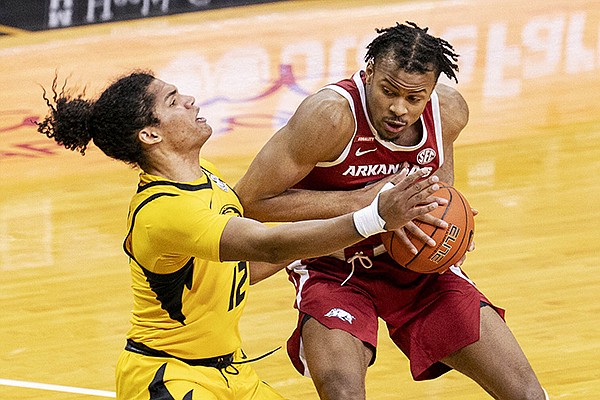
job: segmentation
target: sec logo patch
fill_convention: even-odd
[[[420,151],[417,156],[417,161],[421,166],[430,162],[435,158],[437,154],[435,150],[431,148],[427,148]]]

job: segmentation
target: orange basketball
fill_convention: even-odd
[[[444,183],[440,182],[440,188],[434,195],[448,200],[448,204],[439,206],[429,214],[448,222],[448,227],[444,229],[417,221],[413,222],[436,242],[436,246],[432,247],[423,243],[407,232],[409,238],[418,251],[416,255],[409,252],[405,244],[400,241],[397,234],[393,231],[382,233],[381,238],[386,249],[392,258],[405,268],[421,273],[439,273],[446,270],[462,258],[471,244],[474,234],[474,217],[470,205],[464,196],[455,188]]]

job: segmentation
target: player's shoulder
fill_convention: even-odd
[[[449,111],[456,112],[468,113],[468,106],[465,99],[459,91],[455,88],[444,84],[438,83],[435,88],[435,90],[438,95],[439,100],[441,108]]]
[[[318,110],[327,114],[331,113],[333,111],[341,112],[350,110],[348,100],[342,95],[333,89],[326,87],[308,96],[303,102],[303,105],[314,108],[314,110]]]
[[[132,206],[137,210],[136,212],[148,218],[153,218],[153,216],[168,216],[179,210],[183,210],[200,207],[207,207],[210,201],[212,194],[212,186],[209,182],[207,177],[205,176],[197,181],[187,183],[164,180],[158,180],[141,188],[132,200]]]
[[[295,116],[296,122],[309,123],[322,130],[329,133],[333,131],[338,132],[343,132],[348,130],[353,133],[354,127],[354,119],[350,105],[345,97],[333,90],[325,88],[315,93],[310,95],[304,99],[296,111]]]
[[[436,86],[435,90],[438,95],[441,118],[446,132],[452,135],[458,135],[468,122],[469,116],[469,110],[467,102],[458,90],[450,86],[439,83]]]

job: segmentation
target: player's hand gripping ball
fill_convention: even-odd
[[[399,238],[397,233],[393,231],[382,233],[381,238],[384,245],[389,254],[397,263],[410,270],[421,273],[442,273],[461,259],[470,247],[474,237],[474,216],[467,200],[460,192],[450,185],[440,182],[440,188],[434,195],[448,200],[448,205],[440,205],[429,214],[448,222],[448,227],[444,229],[418,221],[413,221],[421,230],[436,242],[436,246],[432,247],[415,238],[410,232],[406,232],[409,239],[417,249],[417,254],[411,253],[408,248]]]

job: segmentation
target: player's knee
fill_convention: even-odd
[[[337,370],[320,371],[320,377],[313,377],[313,379],[321,400],[361,400],[366,398],[365,381],[365,377],[358,374]]]
[[[538,380],[537,377],[533,376],[528,381],[525,387],[523,400],[548,400],[547,392],[543,389]]]
[[[523,400],[549,400],[545,391],[540,385],[536,383],[534,384],[528,385],[523,388],[520,395],[514,399]]]
[[[360,389],[355,387],[348,387],[341,385],[337,382],[328,382],[321,387],[317,389],[321,400],[364,400],[366,397],[364,388]]]
[[[550,400],[550,398],[547,392],[544,388],[542,388],[545,398],[545,400]]]

